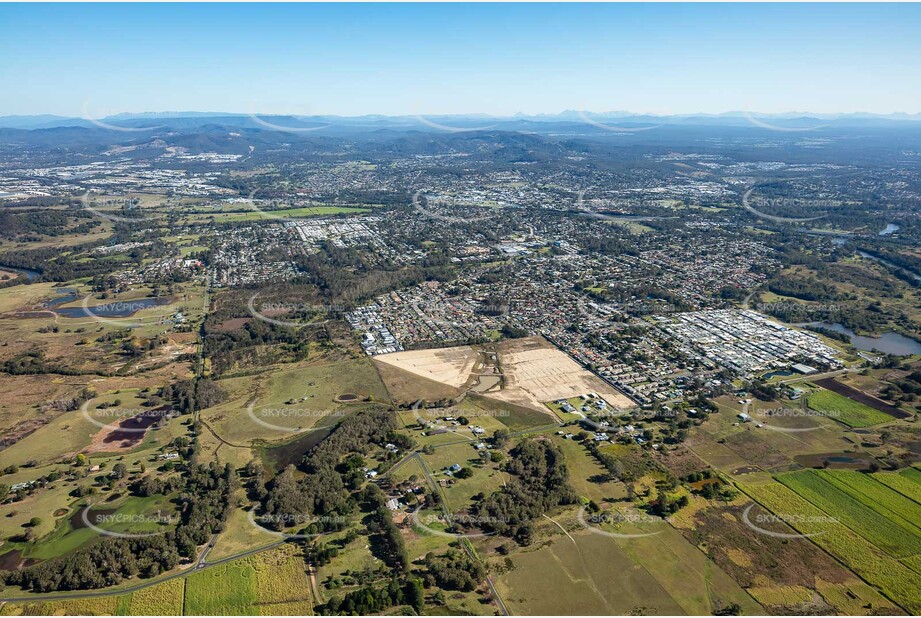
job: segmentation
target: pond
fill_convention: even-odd
[[[131,316],[142,309],[169,304],[170,298],[144,298],[127,301],[121,301],[115,300],[89,307],[85,310],[82,306],[74,307],[55,308],[55,312],[65,317],[73,318],[92,317],[122,318]]]
[[[816,322],[809,325],[824,328],[848,335],[853,346],[859,350],[868,351],[878,350],[883,353],[902,356],[917,354],[921,354],[921,342],[894,332],[885,332],[879,337],[872,337],[857,335],[851,330],[838,323],[833,324],[822,322]]]
[[[892,234],[900,229],[900,225],[890,223],[878,234],[881,236],[888,235]]]
[[[761,377],[762,380],[769,380],[776,377],[785,377],[791,376],[795,373],[790,370],[776,370],[763,374]]]
[[[53,307],[80,299],[77,290],[72,288],[61,288],[57,290],[61,293],[61,295],[44,303],[46,307]]]

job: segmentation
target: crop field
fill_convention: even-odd
[[[854,428],[866,427],[892,421],[892,417],[880,411],[836,393],[826,390],[822,390],[811,394],[807,398],[807,403],[810,408]]]
[[[298,616],[313,615],[313,599],[304,561],[299,555],[300,551],[296,546],[287,545],[258,555],[248,559],[255,567],[258,613],[265,616],[287,615]]]
[[[860,500],[881,514],[894,520],[907,529],[915,530],[921,535],[921,529],[917,528],[921,523],[921,505],[879,482],[872,476],[852,471],[830,471],[826,470],[818,473],[856,499]]]
[[[906,566],[851,529],[786,486],[779,483],[772,482],[767,484],[739,486],[749,495],[771,511],[784,517],[797,532],[812,535],[809,540],[827,551],[868,582],[876,586],[888,597],[910,612],[916,614],[921,610],[921,574]]]
[[[122,595],[75,600],[4,604],[0,615],[132,615],[136,616],[203,615],[313,615],[313,597],[303,561],[294,546],[283,546],[248,558],[169,580]]]
[[[907,557],[921,552],[921,531],[902,519],[881,514],[869,506],[871,499],[864,497],[855,497],[847,493],[816,471],[806,471],[778,475],[779,481],[819,508],[894,557],[899,558]]]
[[[914,467],[910,467],[912,468],[907,468],[901,471],[900,474],[918,484],[921,484],[921,469]]]

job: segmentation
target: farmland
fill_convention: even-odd
[[[808,396],[808,405],[812,409],[837,420],[851,427],[866,427],[892,421],[892,417],[866,405],[830,391],[822,390]]]
[[[840,519],[844,525],[896,558],[904,558],[921,552],[921,531],[908,522],[892,515],[888,516],[881,514],[868,505],[870,500],[861,496],[856,498],[838,487],[825,476],[814,470],[780,475],[778,480],[830,516]]]
[[[289,546],[210,568],[204,571],[189,575],[186,579],[183,615],[313,615],[310,588],[303,562]]]
[[[888,597],[909,611],[916,613],[921,610],[921,575],[875,545],[836,519],[836,515],[822,510],[784,485],[777,483],[742,485],[745,492],[775,514],[783,514],[791,526],[799,533],[812,535],[809,540],[828,552],[857,574],[879,589]]]

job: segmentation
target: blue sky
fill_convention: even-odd
[[[49,113],[98,117],[119,112],[182,110],[309,114],[553,113],[568,109],[665,113],[720,112],[728,110],[842,112],[921,112],[921,5],[788,4],[778,5],[740,4],[442,4],[265,5],[233,4],[86,5],[0,5],[0,115]]]

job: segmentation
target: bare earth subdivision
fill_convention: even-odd
[[[443,397],[471,390],[491,399],[547,413],[546,402],[575,397],[587,393],[596,393],[615,409],[627,409],[635,406],[627,397],[581,366],[541,336],[503,341],[497,346],[501,381],[496,387],[480,392],[476,385],[484,375],[494,375],[495,370],[482,362],[484,353],[471,346],[398,352],[378,356],[374,358],[393,395],[398,398],[403,389],[405,377],[401,380],[399,374],[404,372],[450,388],[440,392]]]

